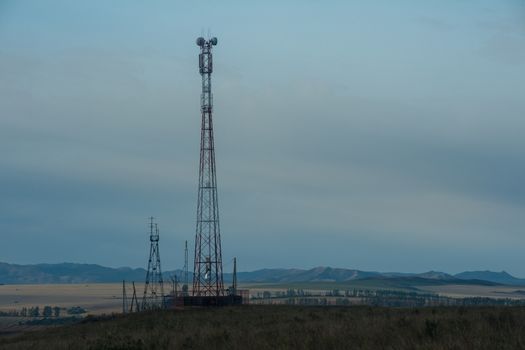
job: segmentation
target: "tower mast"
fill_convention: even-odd
[[[213,124],[212,116],[213,98],[211,90],[211,75],[213,70],[212,55],[212,47],[217,44],[217,38],[206,40],[200,36],[196,42],[200,48],[199,61],[199,69],[202,79],[201,110],[201,131],[199,177],[197,209],[194,266],[193,289],[193,296],[224,296],[221,243],[217,188],[214,145]]]

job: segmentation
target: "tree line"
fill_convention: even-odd
[[[285,291],[265,291],[259,292],[250,298],[254,303],[271,304],[308,305],[346,305],[357,304],[374,306],[395,307],[414,307],[437,306],[525,306],[525,299],[478,297],[454,298],[445,296],[441,296],[437,294],[412,291],[388,290],[355,289],[343,290],[338,289],[319,291],[306,291],[302,289],[288,289]]]
[[[19,310],[0,311],[0,316],[5,317],[31,317],[35,318],[39,317],[48,318],[57,318],[61,317],[63,309],[57,306],[51,306],[47,305],[42,307],[37,306],[31,307],[23,307]],[[86,312],[86,310],[78,306],[74,306],[64,310],[69,315],[73,315],[82,314]]]

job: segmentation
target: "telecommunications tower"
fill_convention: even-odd
[[[159,232],[158,225],[153,222],[154,218],[150,216],[150,253],[147,272],[142,303],[142,309],[152,309],[164,307],[164,294],[163,281],[160,261],[159,244]]]
[[[215,297],[224,296],[221,243],[220,232],[215,160],[212,114],[213,98],[211,90],[211,75],[213,70],[212,57],[212,47],[217,45],[217,38],[213,37],[209,40],[199,37],[196,42],[200,48],[199,61],[199,71],[202,77],[201,112],[201,131],[199,177],[195,245],[193,288],[193,296]]]

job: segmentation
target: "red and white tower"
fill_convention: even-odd
[[[196,226],[194,267],[193,288],[193,296],[224,296],[221,244],[215,158],[212,111],[213,107],[213,96],[211,90],[211,75],[213,70],[212,47],[217,45],[217,37],[206,40],[200,36],[196,42],[200,48],[199,61],[199,71],[202,77],[201,112],[201,131],[200,154],[199,177]]]

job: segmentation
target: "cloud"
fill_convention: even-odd
[[[361,21],[346,23],[343,29],[322,16],[308,23],[299,14],[293,28],[283,16],[276,28],[268,28],[264,17],[256,18],[246,31],[238,31],[242,21],[223,27],[215,58],[214,88],[217,165],[225,257],[239,256],[245,269],[269,266],[334,264],[369,269],[409,269],[417,261],[430,268],[459,269],[484,262],[485,255],[501,256],[521,244],[522,212],[525,201],[523,186],[524,115],[522,65],[515,62],[517,33],[476,27],[478,11],[472,17],[454,14],[445,5],[435,17],[424,7],[399,11],[394,19],[376,6],[354,5],[371,22],[357,31]],[[157,24],[154,10],[137,7],[148,12],[144,19],[148,32],[128,32],[134,9],[128,9],[123,20],[115,9],[98,18],[94,10],[75,28],[84,39],[72,45],[69,36],[63,38],[60,30],[73,19],[55,22],[45,36],[30,26],[14,45],[15,14],[4,33],[10,44],[1,48],[0,67],[5,67],[0,84],[0,147],[3,151],[0,179],[4,184],[0,233],[17,236],[13,247],[0,252],[12,262],[37,262],[57,259],[137,266],[144,265],[147,241],[143,237],[147,215],[158,216],[163,234],[161,249],[168,268],[180,265],[182,255],[176,253],[184,240],[193,241],[198,163],[200,78],[196,68],[197,47],[183,36],[192,31],[180,13],[171,26],[164,15]],[[101,23],[95,34],[82,28],[84,23]],[[450,260],[442,263],[438,248],[450,251]],[[313,36],[295,37],[306,27]],[[486,51],[471,49],[488,44]],[[29,22],[30,14],[17,14]],[[231,17],[231,6],[223,9]],[[102,28],[112,29],[105,37]],[[39,243],[27,248],[28,241]]]

